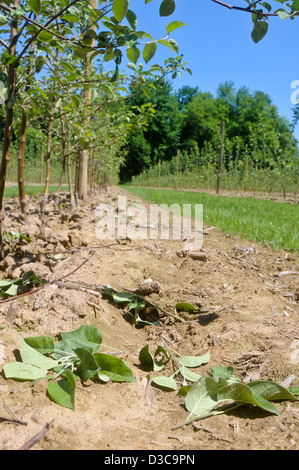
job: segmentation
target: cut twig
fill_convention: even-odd
[[[40,442],[46,435],[48,432],[53,426],[53,421],[49,422],[51,423],[46,423],[46,424],[40,432],[34,436],[21,447],[17,450],[28,450],[33,447],[36,443]]]
[[[94,251],[89,254],[89,255],[79,266],[69,273],[59,278],[49,282],[50,283],[45,284],[42,286],[25,293],[15,296],[9,298],[4,300],[0,301],[0,304],[12,301],[19,298],[38,292],[48,286],[56,283],[61,280],[66,278],[73,274],[80,269],[83,265],[87,263],[92,256],[94,255],[95,251]]]
[[[295,271],[285,271],[278,273],[278,275],[276,276],[280,277],[286,275],[299,275],[299,272]]]
[[[88,293],[98,296],[101,296],[101,293],[97,291],[87,288],[74,284],[66,282],[57,281],[56,284],[59,287],[63,287],[69,289],[73,289]]]
[[[97,246],[82,247],[78,247],[68,250],[49,251],[45,252],[34,253],[34,255],[40,256],[41,255],[60,254],[69,254],[86,250],[95,250],[100,249],[107,248],[118,245],[118,243],[111,243],[113,244]]]
[[[5,422],[13,423],[14,424],[27,425],[28,423],[17,418],[17,417],[14,412],[10,409],[6,403],[3,403],[5,409],[8,413],[10,416],[10,418],[0,416],[0,421]]]

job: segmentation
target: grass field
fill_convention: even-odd
[[[277,250],[283,249],[299,253],[299,205],[287,203],[283,203],[259,199],[240,197],[217,196],[204,193],[158,189],[140,188],[129,186],[125,186],[128,191],[137,196],[154,203],[159,204],[165,203],[169,206],[172,204],[191,204],[193,208],[195,204],[203,204],[204,222],[211,226],[217,226],[225,233],[234,234],[255,242],[260,242],[272,249]]]
[[[29,196],[35,196],[42,195],[44,190],[44,185],[30,185],[26,186],[26,194]],[[16,185],[12,186],[7,186],[5,189],[4,197],[7,198],[11,198],[18,197],[19,193],[18,187],[19,186]],[[49,193],[53,193],[57,190],[58,184],[54,185],[51,185],[49,189]],[[62,191],[68,191],[68,185],[63,185],[62,187]]]

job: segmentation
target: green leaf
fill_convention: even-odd
[[[211,375],[216,378],[219,377],[220,379],[220,377],[226,380],[230,378],[233,374],[234,371],[232,367],[230,367],[216,366],[211,369]]]
[[[3,26],[7,24],[8,22],[8,20],[4,15],[0,14],[0,26]]]
[[[262,2],[261,5],[262,6],[268,10],[268,12],[270,12],[272,8],[270,4],[267,2]]]
[[[154,359],[149,349],[149,345],[147,345],[141,349],[139,353],[139,359],[140,363],[149,368],[153,369],[154,363]]]
[[[78,372],[83,382],[85,382],[96,375],[100,369],[95,360],[92,354],[88,351],[82,348],[78,348],[74,350],[76,354],[79,357],[80,361],[79,367],[78,368]]]
[[[172,50],[177,53],[179,52],[179,47],[177,43],[174,39],[162,39],[158,41],[159,43],[164,45],[168,47]]]
[[[32,286],[37,285],[41,286],[42,284],[42,283],[40,279],[33,271],[28,271],[30,272],[25,272],[21,277],[21,284],[24,286]]]
[[[58,363],[52,359],[48,358],[41,354],[33,348],[26,343],[20,335],[19,339],[20,343],[20,353],[22,360],[25,364],[29,364],[47,370],[52,369],[58,366]]]
[[[218,392],[217,396],[218,402],[225,401],[234,401],[240,405],[244,405],[248,404],[257,406],[270,413],[278,415],[279,413],[276,407],[266,399],[261,396],[254,393],[250,386],[242,383],[235,383],[222,387]]]
[[[129,0],[114,0],[112,9],[113,13],[113,14],[118,22],[121,22],[128,12],[129,6]]]
[[[141,87],[143,92],[148,99],[150,100],[152,96],[148,88],[143,86]]]
[[[190,382],[197,382],[201,377],[200,375],[194,372],[183,366],[179,369],[180,374],[182,375],[184,379]]]
[[[52,337],[48,336],[38,336],[36,337],[30,337],[24,338],[24,340],[30,347],[35,349],[36,350],[41,354],[46,354],[50,352],[54,349],[55,345],[54,339]]]
[[[21,362],[14,362],[5,364],[3,368],[5,375],[6,379],[11,379],[23,381],[32,381],[46,376],[47,372],[47,368],[41,369],[43,368],[36,367],[30,364],[26,364]]]
[[[186,407],[189,412],[197,416],[201,415],[210,411],[217,405],[218,401],[217,393],[221,389],[226,385],[226,381],[221,378],[203,377],[199,379],[198,383],[190,388],[186,396]]]
[[[292,388],[291,386],[288,390],[291,394],[292,392],[292,395],[296,397],[299,396],[299,386],[294,386]]]
[[[167,352],[162,346],[158,346],[154,354],[154,371],[159,371],[163,369],[165,365],[170,359],[169,354],[168,356]],[[157,359],[157,357],[160,357],[160,360]]]
[[[166,26],[167,30],[168,35],[169,34],[175,30],[186,25],[186,24],[179,21],[175,21]]]
[[[163,369],[165,365],[165,363],[169,361],[169,357],[166,351],[162,346],[158,346],[153,356],[150,352],[149,347],[147,344],[145,347],[140,350],[139,355],[139,361],[145,366],[150,369],[155,371],[159,371]],[[163,357],[159,360],[155,359],[160,355]]]
[[[121,382],[134,382],[135,380],[133,373],[129,366],[122,360],[114,356],[108,354],[100,353],[94,353],[93,356],[97,365],[101,370],[100,372],[108,376],[112,381]]]
[[[174,391],[177,389],[177,385],[175,380],[171,377],[160,375],[161,376],[157,376],[152,379],[152,385],[164,391]]]
[[[127,66],[129,68],[136,72],[137,72],[137,68],[135,64],[133,63],[128,63]]]
[[[127,49],[127,56],[130,61],[131,62],[135,64],[136,64],[138,59],[139,59],[140,54],[140,50],[135,46],[137,45],[134,45]]]
[[[8,287],[12,285],[13,281],[0,281],[0,288],[3,288]]]
[[[176,5],[174,0],[163,0],[160,6],[160,16],[169,16],[175,11]]]
[[[95,326],[87,325],[83,325],[77,329],[71,332],[60,332],[60,335],[63,341],[67,341],[69,345],[72,344],[74,345],[74,348],[81,347],[85,349],[91,348],[92,352],[97,352],[99,349],[102,342],[102,335],[99,330]]]
[[[110,79],[110,82],[113,83],[118,80],[119,76],[119,67],[120,66],[116,65],[114,73]]]
[[[18,290],[19,286],[15,284],[11,284],[11,286],[7,289],[5,291],[5,296],[13,297],[17,295],[18,294]]]
[[[62,406],[70,409],[74,411],[75,409],[75,393],[76,377],[71,371],[67,369],[64,374],[64,378],[57,382],[49,383],[47,389],[48,394],[54,402]]]
[[[178,311],[182,310],[187,312],[191,312],[196,310],[196,307],[189,303],[185,302],[180,302],[175,305],[175,309]]]
[[[274,382],[270,381],[254,381],[247,384],[252,390],[255,394],[261,396],[266,399],[271,401],[280,400],[296,400],[296,398],[289,390],[278,384]]]
[[[41,0],[28,0],[28,6],[30,7],[32,11],[38,15],[41,13]]]
[[[127,19],[130,25],[133,30],[136,30],[137,26],[137,19],[136,15],[133,11],[129,10],[128,9],[126,16]]]
[[[258,21],[254,24],[254,28],[251,34],[252,40],[256,43],[257,43],[263,39],[266,34],[268,30],[268,22],[265,20],[261,20],[263,21]]]
[[[186,367],[193,368],[198,367],[209,362],[210,360],[210,352],[206,354],[201,356],[179,356],[177,359],[179,363]]]
[[[66,14],[62,16],[61,19],[67,21],[71,26],[74,23],[79,22],[80,18],[78,15],[72,14]]]
[[[144,61],[147,63],[153,58],[156,52],[157,48],[157,44],[154,42],[152,43],[146,44],[145,48],[144,46],[143,57]]]

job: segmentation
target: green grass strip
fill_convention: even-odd
[[[35,196],[42,195],[44,190],[44,185],[30,185],[26,186],[26,192],[27,196]],[[5,188],[4,197],[7,198],[11,198],[18,197],[19,193],[19,191],[18,186],[8,186]],[[49,191],[49,193],[53,193],[57,190],[58,184],[56,185],[50,186]],[[62,191],[68,191],[68,185],[63,185],[62,187]]]
[[[204,222],[211,226],[217,226],[225,233],[234,234],[241,237],[255,242],[259,242],[274,250],[279,250],[283,249],[299,253],[299,205],[295,204],[258,199],[253,198],[220,196],[194,192],[144,188],[125,186],[126,189],[136,196],[140,197],[156,204],[166,204],[169,206],[173,204],[179,204],[182,208],[184,204],[191,204],[194,217],[194,204],[203,204]]]

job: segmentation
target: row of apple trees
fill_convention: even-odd
[[[2,215],[3,199],[11,153],[12,141],[18,135],[18,179],[21,210],[25,218],[28,213],[28,199],[25,185],[24,166],[28,136],[42,143],[46,168],[44,191],[41,210],[48,200],[51,171],[51,159],[58,154],[61,161],[61,183],[67,174],[71,196],[71,206],[75,205],[75,198],[86,200],[88,187],[97,181],[99,174],[103,175],[120,162],[115,160],[116,152],[123,143],[128,131],[145,126],[147,115],[154,112],[150,105],[145,105],[137,109],[129,109],[126,103],[128,84],[136,84],[148,96],[156,82],[169,75],[174,76],[183,69],[189,72],[178,53],[178,44],[169,35],[184,24],[178,21],[167,22],[164,38],[151,37],[150,33],[138,30],[138,19],[136,13],[130,9],[130,0],[72,0],[6,0],[0,4],[0,97],[1,141],[2,157],[0,167],[0,211]],[[160,45],[169,47],[178,57],[167,60],[162,66],[149,64]],[[176,6],[173,0],[161,0],[156,14],[167,18],[174,12]],[[124,57],[129,63],[129,73],[125,74],[119,69]],[[0,252],[4,255],[2,238],[3,224],[1,224],[0,237]],[[72,182],[71,163],[76,169],[76,175]],[[148,84],[147,77],[154,78],[154,83]],[[152,0],[145,0],[144,10],[146,15],[146,5]]]

